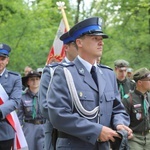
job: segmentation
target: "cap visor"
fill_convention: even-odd
[[[91,33],[88,35],[93,35],[102,36],[103,38],[107,38],[109,37],[105,34],[103,33],[94,32],[96,33]]]
[[[2,54],[0,54],[0,56],[4,57],[8,57],[8,55]]]

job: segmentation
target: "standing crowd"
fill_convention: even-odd
[[[19,73],[7,70],[7,65],[9,62],[9,56],[11,49],[9,45],[5,44],[0,44],[0,88],[4,90],[4,92],[0,92],[0,150],[13,150],[15,135],[15,131],[12,126],[8,117],[11,112],[15,110],[18,116],[25,137],[28,145],[28,150],[110,150],[148,150],[150,146],[150,71],[146,68],[141,68],[135,71],[131,68],[126,60],[120,59],[114,61],[114,70],[105,65],[101,64],[102,53],[103,53],[104,40],[109,38],[102,30],[102,19],[98,17],[90,17],[76,24],[67,32],[60,36],[60,40],[63,42],[66,55],[62,62],[54,62],[45,66],[44,68],[38,68],[35,70],[28,66],[25,67],[23,78]],[[3,98],[4,94],[8,96],[7,99]]]

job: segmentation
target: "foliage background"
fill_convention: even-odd
[[[109,35],[109,39],[104,40],[105,45],[104,46],[103,56],[101,62],[113,68],[113,62],[117,59],[124,59],[130,62],[130,66],[136,69],[142,67],[146,67],[150,68],[150,62],[149,58],[150,54],[150,4],[149,0],[136,0],[136,2],[132,0],[123,1],[121,0],[93,0],[89,1],[85,0],[73,0],[77,3],[72,3],[72,0],[64,0],[67,8],[66,13],[70,26],[72,26],[76,23],[88,17],[94,16],[98,16],[103,18],[104,22],[103,28],[104,32]],[[52,45],[62,16],[56,5],[56,0],[32,0],[28,1],[22,0],[0,0],[0,43],[5,43],[11,46],[12,51],[10,55],[10,62],[8,66],[8,69],[22,73],[25,66],[30,66],[34,69],[40,67],[44,67],[47,57],[49,50]]]

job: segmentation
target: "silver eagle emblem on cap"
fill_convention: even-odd
[[[3,49],[3,44],[0,44],[0,48]]]
[[[98,18],[98,25],[101,26],[102,26],[103,21],[102,18]]]

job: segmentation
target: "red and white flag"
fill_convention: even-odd
[[[64,24],[63,18],[60,23],[59,27],[57,31],[57,33],[54,40],[53,45],[50,50],[49,54],[47,58],[46,64],[50,64],[52,62],[59,62],[65,57],[65,53],[64,49],[63,42],[59,39],[61,35],[65,33],[67,31],[65,27],[65,22]]]
[[[14,146],[14,150],[28,150],[28,146],[26,140],[21,126],[17,115],[16,112],[17,111],[14,111],[12,112],[6,116],[6,118],[9,123],[15,131],[15,135]],[[1,84],[0,85],[0,105],[1,105],[7,101],[8,100],[8,96]]]

